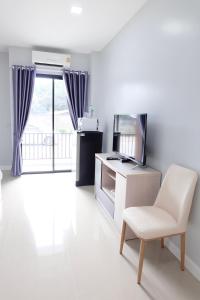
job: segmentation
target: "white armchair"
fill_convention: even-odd
[[[120,254],[122,254],[125,238],[126,224],[128,224],[135,234],[140,240],[140,252],[138,274],[137,281],[140,285],[143,264],[145,243],[150,240],[161,239],[161,247],[164,247],[164,238],[175,235],[180,235],[181,239],[181,260],[180,264],[181,270],[184,270],[185,250],[185,234],[190,210],[198,176],[196,172],[177,165],[171,165],[168,170],[162,184],[155,202],[153,206],[135,207],[131,207],[124,210],[120,249]]]

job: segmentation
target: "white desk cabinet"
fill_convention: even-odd
[[[96,154],[95,171],[95,194],[96,198],[106,211],[110,214],[114,221],[118,230],[121,230],[122,222],[122,213],[125,208],[133,206],[137,206],[152,205],[154,202],[160,187],[161,177],[161,173],[158,171],[148,167],[144,168],[138,167],[134,167],[134,164],[130,163],[122,163],[119,161],[109,161],[105,159],[110,154]],[[129,230],[127,231],[126,239],[131,238],[135,235]]]

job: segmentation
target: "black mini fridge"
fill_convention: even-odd
[[[94,185],[95,169],[95,153],[101,153],[102,151],[102,141],[103,133],[98,131],[80,131],[82,132],[77,132],[77,145],[76,166],[76,186]]]

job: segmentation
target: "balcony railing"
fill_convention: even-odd
[[[53,135],[50,133],[26,133],[26,131],[23,135],[22,146],[22,152],[23,160],[35,160],[52,159],[53,157]],[[54,133],[54,158],[57,159],[70,159],[72,158],[73,144],[73,133]]]

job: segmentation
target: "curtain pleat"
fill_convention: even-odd
[[[79,71],[64,70],[63,73],[63,77],[66,87],[68,95],[67,99],[69,111],[73,126],[76,131],[78,128],[78,118],[84,117],[83,116],[83,115],[87,108],[87,101],[88,79],[88,73]]]
[[[14,121],[13,144],[13,157],[12,168],[11,172],[13,176],[20,176],[22,172],[22,138],[23,134],[28,118],[30,110],[32,99],[35,79],[36,71],[34,66],[13,66],[12,69],[13,96],[13,111]]]

